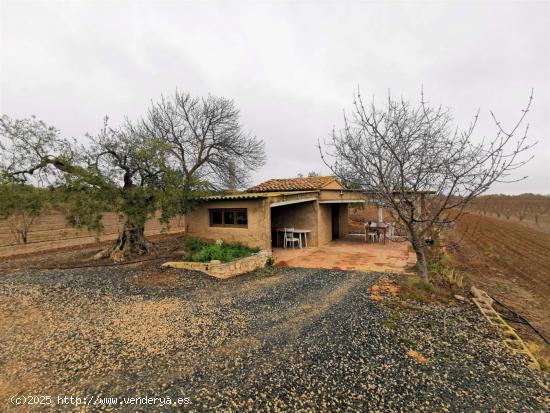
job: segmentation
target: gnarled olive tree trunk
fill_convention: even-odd
[[[144,225],[133,224],[130,219],[126,218],[122,229],[114,243],[112,245],[96,254],[93,259],[109,258],[116,262],[123,261],[130,256],[147,254],[152,250],[153,244],[146,239],[144,235]]]

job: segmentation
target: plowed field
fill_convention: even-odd
[[[500,301],[516,310],[550,338],[550,234],[516,223],[505,220],[473,214],[469,214],[461,218],[456,227],[456,232],[460,240],[457,265],[468,271],[472,276],[473,283],[486,289]]]

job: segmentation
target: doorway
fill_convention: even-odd
[[[334,240],[339,238],[339,232],[340,210],[339,205],[333,205],[335,204],[331,205],[331,211],[332,233],[332,239]]]

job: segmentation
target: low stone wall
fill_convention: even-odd
[[[220,279],[225,279],[256,270],[265,266],[268,258],[272,254],[267,250],[261,250],[260,252],[231,262],[223,263],[217,260],[213,260],[208,263],[194,262],[186,262],[182,261],[178,262],[168,262],[161,265],[164,267],[193,270],[202,272]]]

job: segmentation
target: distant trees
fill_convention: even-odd
[[[490,195],[484,195],[472,201],[469,208],[485,215],[492,214],[498,217],[505,216],[508,220],[514,217],[522,221],[531,219],[538,225],[540,221],[540,216],[550,215],[550,196],[546,195],[528,194],[515,195],[494,194]]]
[[[11,233],[13,234],[15,242],[27,244],[28,240],[28,234],[33,224],[43,211],[52,206],[55,202],[53,194],[50,191],[30,185],[11,183],[9,184],[0,185],[0,219],[6,220]]]
[[[306,174],[308,175],[306,175],[299,173],[298,176],[299,178],[308,177],[317,177],[321,176],[321,173],[315,171],[311,171]]]
[[[351,117],[345,115],[342,129],[333,131],[325,147],[319,147],[323,160],[342,181],[361,188],[385,207],[407,228],[410,241],[417,257],[417,263],[420,274],[428,282],[428,276],[424,240],[439,226],[448,224],[457,218],[471,201],[489,189],[494,182],[508,182],[510,174],[529,160],[521,157],[533,146],[527,143],[527,128],[520,134],[519,129],[530,107],[533,98],[532,94],[518,121],[507,131],[491,112],[496,128],[495,137],[476,144],[472,139],[480,112],[465,131],[454,127],[450,111],[439,107],[431,107],[425,102],[423,93],[418,106],[389,96],[383,108],[374,104],[365,105],[360,94],[355,97],[354,108]]]
[[[188,94],[176,93],[174,100],[153,104],[146,118],[134,123],[128,121],[116,128],[110,127],[107,122],[97,135],[88,137],[89,144],[83,145],[61,137],[59,131],[34,118],[15,120],[4,115],[0,121],[0,175],[3,188],[19,183],[30,183],[59,188],[64,197],[65,213],[70,224],[101,230],[101,216],[104,211],[114,211],[123,218],[123,225],[116,241],[106,249],[97,254],[96,258],[110,257],[114,260],[123,260],[127,255],[149,253],[151,245],[144,236],[144,224],[159,210],[161,214],[161,221],[167,223],[171,217],[187,211],[195,194],[221,186],[231,166],[237,182],[244,182],[248,173],[261,165],[264,159],[263,142],[243,133],[238,120],[239,112],[232,101],[222,98],[209,97],[205,99],[193,98]]]

